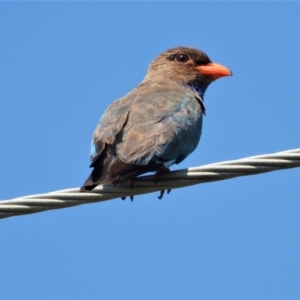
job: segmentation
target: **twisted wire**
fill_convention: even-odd
[[[173,189],[203,183],[233,178],[240,176],[253,175],[278,170],[292,168],[300,166],[300,149],[294,149],[276,153],[249,157],[241,159],[210,164],[199,167],[177,170],[162,176],[156,184],[154,181],[154,176],[143,176],[134,180],[134,187],[132,188],[128,185],[116,186],[111,184],[97,187],[92,191],[87,193],[80,192],[78,188],[67,189],[43,194],[39,194],[21,197],[9,200],[4,200],[0,201],[0,218],[4,218],[14,216],[39,212],[52,209],[64,208],[89,203],[104,201],[122,197],[138,195],[163,190]]]

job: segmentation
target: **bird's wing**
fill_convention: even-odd
[[[136,89],[136,92],[131,93],[123,98],[112,103],[107,109],[101,119],[94,133],[91,152],[93,171],[82,187],[81,191],[89,191],[99,184],[105,184],[113,182],[121,183],[147,172],[155,171],[164,166],[168,166],[181,161],[196,148],[201,134],[202,114],[202,107],[193,94],[189,93],[185,90],[181,91],[153,89]]]
[[[118,157],[124,162],[128,164],[140,165],[146,165],[154,159],[156,159],[167,164],[179,163],[195,149],[198,143],[201,134],[202,116],[202,108],[193,94],[188,92],[184,89],[178,90],[174,89],[167,91],[163,90],[153,91],[150,93],[141,93],[132,103],[126,125],[123,129],[122,142],[117,145],[117,149]]]
[[[112,145],[115,141],[118,134],[122,129],[127,119],[130,109],[130,105],[134,99],[134,97],[126,96],[115,101],[110,104],[104,113],[99,122],[93,134],[92,143],[90,151],[90,155],[93,163],[95,162],[102,153],[106,145]]]

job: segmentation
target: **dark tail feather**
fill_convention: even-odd
[[[117,159],[114,155],[105,153],[102,153],[104,154],[91,164],[91,168],[92,166],[94,168],[92,172],[81,188],[80,191],[89,191],[95,188],[97,185],[106,183],[112,183],[118,180],[118,176],[112,176],[111,171],[112,165],[113,167],[116,163]]]
[[[93,162],[91,166],[94,167],[92,172],[79,191],[85,192],[90,191],[98,185],[104,184],[113,183],[117,185],[122,184],[129,180],[133,179],[140,175],[144,173],[155,171],[159,170],[160,165],[152,164],[145,166],[140,166],[123,163],[122,161],[112,154],[104,153],[97,160]]]

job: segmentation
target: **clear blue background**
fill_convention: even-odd
[[[298,148],[299,142],[300,4],[296,3],[209,3],[205,2],[121,3],[2,3],[0,5],[0,117],[1,139],[0,155],[1,175],[1,200],[80,186],[89,174],[89,147],[92,132],[101,115],[110,102],[126,94],[142,80],[148,65],[158,54],[173,46],[194,46],[207,52],[213,61],[226,65],[233,71],[234,76],[218,80],[209,87],[205,99],[207,111],[200,147],[176,169]],[[175,190],[161,201],[157,200],[157,193],[136,197],[134,202],[116,200],[0,220],[0,286],[2,299],[300,299],[300,293],[300,184],[300,169],[288,170],[206,184]]]

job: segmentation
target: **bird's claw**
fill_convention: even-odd
[[[156,185],[157,185],[159,178],[165,174],[169,173],[171,172],[169,168],[161,168],[163,169],[159,169],[154,176],[154,181]],[[165,190],[161,190],[159,195],[158,198],[160,200],[162,199],[165,192]],[[171,190],[172,189],[168,189],[167,192],[167,194],[169,194]]]
[[[132,203],[134,199],[134,195],[130,195],[129,197],[130,197],[131,201]],[[124,196],[120,198],[123,200],[123,201],[127,199],[125,198],[128,196]]]
[[[134,179],[130,179],[129,181],[129,185],[131,191],[132,190],[134,186]],[[129,195],[129,196],[131,200],[131,202],[133,202],[134,196],[135,195]],[[123,200],[125,200],[127,196],[124,196],[120,198]]]
[[[162,199],[165,192],[165,190],[161,190],[160,192],[160,196],[159,194],[158,198],[160,201]],[[168,189],[167,192],[168,195],[171,191],[171,189]]]

